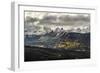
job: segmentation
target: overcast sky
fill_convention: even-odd
[[[34,19],[37,18],[38,20],[39,21],[35,21],[34,24],[36,23],[36,25],[42,25],[50,27],[53,29],[57,28],[54,26],[58,26],[56,27],[61,26],[66,29],[74,28],[78,27],[82,28],[83,27],[89,27],[90,25],[90,14],[82,13],[66,13],[68,12],[64,13],[60,13],[48,12],[39,12],[29,11],[25,11],[25,19],[26,21],[27,17],[30,17]]]

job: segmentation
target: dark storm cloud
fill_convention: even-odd
[[[89,16],[84,16],[84,14],[82,15],[71,16],[69,15],[62,15],[59,19],[66,22],[67,21],[84,21],[89,22],[90,21]]]
[[[47,12],[49,13],[45,12],[33,12],[29,13],[24,14],[26,15],[25,18],[26,23],[27,22],[31,22],[34,23],[38,25],[49,25],[47,24],[52,25],[61,25],[72,26],[76,26],[85,25],[86,26],[90,24],[90,15],[89,14],[81,13],[57,13]]]
[[[40,19],[40,23],[51,23],[56,21],[57,20],[57,16],[44,16],[44,17],[41,21]]]
[[[44,23],[48,24],[46,23],[51,24],[65,25],[74,25],[74,24],[79,22],[83,23],[87,23],[85,22],[89,23],[90,22],[90,18],[89,14],[78,14],[74,15],[68,14],[62,14],[58,13],[57,15],[49,15],[49,12],[47,16],[44,16],[44,18],[40,20],[40,24],[44,24],[42,23],[46,24]],[[78,25],[78,24],[77,23],[77,25]]]

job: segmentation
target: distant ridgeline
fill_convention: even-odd
[[[33,35],[35,34],[29,35],[24,35],[25,46],[31,46],[42,47],[47,48],[62,49],[71,49],[84,50],[82,51],[86,50],[90,50],[90,32],[86,32],[82,33],[83,32],[77,32],[67,31],[63,30],[63,27],[62,29],[48,32],[44,34],[38,35]]]

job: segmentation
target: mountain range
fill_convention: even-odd
[[[49,48],[54,48],[56,44],[60,44],[62,42],[66,42],[64,43],[68,42],[67,43],[73,42],[77,42],[76,41],[81,44],[80,46],[85,46],[86,49],[87,47],[89,50],[90,46],[90,33],[83,33],[69,32],[64,31],[60,32],[52,32],[54,31],[47,33],[43,35],[25,35],[24,42],[25,40],[25,45],[30,46],[44,47]],[[84,48],[85,47],[81,47],[82,48]],[[58,48],[60,47],[55,47]],[[80,48],[80,47],[77,47],[79,48]]]

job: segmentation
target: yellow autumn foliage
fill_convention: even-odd
[[[64,41],[66,42],[61,42],[54,47],[58,48],[78,48],[80,45],[80,43],[76,41]]]

